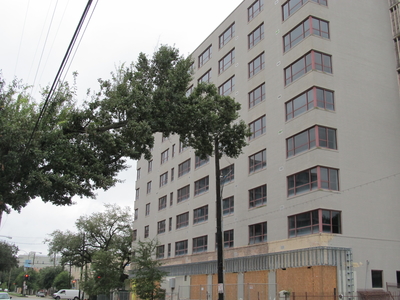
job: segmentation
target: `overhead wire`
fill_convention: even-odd
[[[78,37],[81,29],[92,4],[93,0],[88,0],[88,2],[83,13],[74,33],[70,43],[57,73],[52,85],[47,95],[36,122],[29,139],[26,147],[24,151],[24,155],[25,155],[31,144],[33,137],[39,126],[39,124],[43,117],[49,103],[54,94],[57,87],[60,82],[60,78],[70,57],[72,51]]]

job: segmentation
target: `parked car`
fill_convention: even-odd
[[[36,297],[45,297],[46,295],[46,293],[42,291],[38,291],[36,294]]]
[[[53,298],[57,300],[64,299],[68,299],[79,300],[79,290],[65,289],[63,289],[53,294]]]
[[[7,292],[0,292],[0,299],[6,299],[7,300],[12,299],[12,296],[11,298]]]

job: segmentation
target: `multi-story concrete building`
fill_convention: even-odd
[[[399,28],[398,1],[370,0],[357,1],[341,0],[245,0],[224,20],[191,55],[195,61],[193,86],[202,81],[214,82],[221,94],[233,96],[241,105],[240,117],[248,123],[253,133],[238,160],[222,157],[221,164],[223,215],[225,291],[228,299],[250,299],[255,292],[258,296],[274,298],[282,289],[297,295],[336,295],[353,296],[359,291],[400,286],[400,101],[396,60]],[[160,244],[157,255],[164,263],[169,275],[165,284],[168,293],[179,290],[186,297],[207,293],[216,298],[215,185],[213,157],[206,161],[196,158],[193,149],[183,149],[177,136],[163,138],[160,133],[156,138],[152,161],[139,160],[137,172],[134,231],[135,241],[157,238]]]

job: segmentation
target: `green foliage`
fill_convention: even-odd
[[[56,276],[53,282],[53,286],[58,290],[62,289],[66,289],[70,288],[72,278],[71,277],[67,271],[62,271]]]
[[[183,106],[184,110],[183,116],[180,120],[180,137],[184,144],[193,147],[197,155],[204,159],[209,156],[215,155],[218,159],[223,155],[234,158],[238,157],[242,153],[242,149],[246,144],[246,138],[251,135],[248,125],[242,121],[237,121],[239,116],[240,104],[230,97],[219,95],[216,86],[212,84],[200,83],[194,90],[186,100]],[[215,153],[214,145],[216,138],[219,142],[219,152]]]
[[[47,267],[39,270],[39,283],[38,281],[39,288],[50,289],[53,285],[53,283],[57,275],[61,273],[63,270],[61,266],[57,266],[55,267]]]
[[[4,241],[0,241],[0,271],[5,272],[9,271],[13,268],[16,268],[18,264],[18,260],[17,256],[18,252],[18,247],[12,244],[10,244]]]
[[[16,283],[18,287],[23,287],[23,282],[25,281],[27,288],[27,289],[36,290],[39,288],[39,280],[40,276],[38,272],[33,269],[29,269],[25,271],[23,270],[19,273],[15,280],[15,284]],[[25,278],[25,274],[27,274],[29,275],[29,279],[27,281]]]
[[[59,205],[71,205],[74,196],[95,198],[95,189],[107,189],[118,183],[117,174],[127,168],[126,158],[138,159],[144,154],[146,158],[151,158],[150,150],[154,143],[153,133],[160,132],[167,134],[176,132],[177,128],[174,120],[191,78],[189,73],[190,59],[181,57],[178,50],[164,45],[150,59],[141,53],[136,64],[120,67],[110,80],[100,80],[100,91],[78,108],[74,87],[65,82],[60,86],[51,100],[29,145],[29,141],[44,102],[37,105],[28,95],[26,86],[15,80],[9,87],[0,77],[0,191],[0,211],[19,210],[27,204],[32,198],[39,197],[44,201]],[[46,90],[42,95],[45,99]]]
[[[133,217],[129,207],[122,208],[116,205],[105,204],[105,212],[95,213],[88,216],[82,216],[76,221],[77,233],[56,231],[51,234],[52,239],[48,240],[49,244],[49,254],[56,253],[61,254],[61,264],[70,263],[75,266],[81,267],[90,264],[91,271],[85,277],[84,288],[88,293],[93,295],[110,291],[110,290],[123,287],[126,278],[125,271],[126,266],[130,263],[132,250],[132,229]],[[101,276],[100,281],[96,276]]]
[[[144,242],[139,241],[135,250],[135,255],[132,259],[133,268],[132,270],[133,280],[132,278],[134,292],[142,299],[145,300],[161,299],[164,295],[164,291],[161,289],[160,285],[163,279],[168,274],[158,268],[162,265],[161,261],[154,259],[158,243],[153,240]]]

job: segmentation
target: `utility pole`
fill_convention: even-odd
[[[218,300],[224,300],[224,286],[223,265],[223,247],[222,224],[222,208],[221,185],[219,155],[220,157],[219,143],[219,139],[216,137],[214,140],[215,167],[216,189],[216,222],[217,250],[217,259],[218,281]]]

